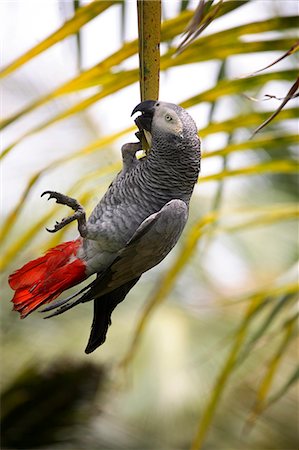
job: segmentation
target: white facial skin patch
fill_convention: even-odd
[[[153,126],[167,132],[178,135],[182,135],[183,131],[183,127],[182,123],[180,119],[174,110],[164,106],[165,105],[156,107],[155,114],[153,120]]]

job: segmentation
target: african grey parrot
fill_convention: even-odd
[[[76,212],[55,225],[54,229],[48,231],[55,232],[74,220],[78,221],[79,237],[73,241],[63,243],[47,251],[45,255],[23,266],[9,277],[9,284],[15,292],[13,299],[14,309],[20,312],[22,319],[40,306],[55,299],[65,290],[81,282],[93,274],[97,274],[97,278],[74,295],[45,308],[43,311],[49,311],[59,307],[50,317],[60,314],[80,303],[94,300],[94,314],[90,337],[85,352],[90,354],[105,341],[108,328],[111,322],[111,313],[137,282],[143,273],[161,262],[177,242],[187,221],[190,200],[200,169],[200,143],[194,121],[184,109],[174,104],[158,101],[147,100],[136,106],[132,113],[141,112],[135,121],[139,129],[137,136],[144,133],[151,139],[151,146],[147,155],[138,160],[135,153],[141,149],[141,142],[126,144],[122,147],[123,167],[87,221],[83,207],[74,199],[53,191],[46,191],[42,195],[47,194],[59,203],[70,207]]]

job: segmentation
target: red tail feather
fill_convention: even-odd
[[[77,251],[82,242],[81,238],[61,244],[51,249],[43,256],[26,264],[9,277],[9,283],[11,288],[16,291],[12,300],[14,304],[14,309],[20,312],[21,318],[23,318],[43,304],[51,301],[58,297],[63,291],[77,284],[86,278],[85,270],[86,266],[83,260],[76,258]]]

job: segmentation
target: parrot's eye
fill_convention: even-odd
[[[169,122],[170,121],[172,121],[172,117],[168,114],[165,115],[165,120]]]

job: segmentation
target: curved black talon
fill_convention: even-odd
[[[47,194],[49,194],[49,198],[46,200],[49,200],[53,198],[56,199],[56,203],[62,204],[70,207],[73,209],[75,208],[73,207],[77,202],[76,200],[63,194],[59,193],[55,191],[49,191],[51,190],[47,191],[44,191],[41,195],[41,197]]]
[[[41,195],[41,197],[49,193],[48,201],[52,198],[56,199],[56,203],[64,205],[69,207],[75,211],[73,215],[62,219],[59,223],[57,220],[53,229],[46,228],[47,232],[54,233],[66,226],[68,224],[76,220],[78,221],[78,227],[80,235],[84,237],[86,234],[86,219],[85,212],[83,208],[77,201],[77,200],[66,195],[53,191],[44,191]]]
[[[45,191],[41,194],[41,198],[42,197],[47,194],[49,194],[49,198],[46,200],[50,200],[52,198],[57,198],[52,194],[56,194],[56,192],[54,191]]]

